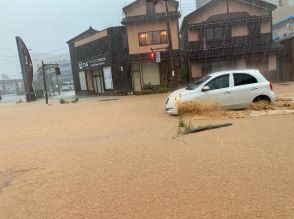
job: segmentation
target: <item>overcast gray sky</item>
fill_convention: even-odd
[[[123,15],[121,10],[123,6],[132,2],[134,0],[108,0],[104,1],[100,0],[0,0],[0,78],[3,73],[10,75],[20,72],[20,66],[17,53],[17,49],[15,40],[15,36],[20,36],[24,41],[28,48],[32,50],[31,53],[41,53],[50,56],[54,54],[68,53],[67,41],[85,30],[90,26],[98,30],[106,29],[106,27],[119,25]],[[181,0],[181,11],[184,16],[195,9],[195,0]]]

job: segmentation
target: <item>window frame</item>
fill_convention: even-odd
[[[228,73],[228,74],[221,75],[214,78],[207,82],[204,86],[205,88],[205,86],[209,86],[209,84],[215,80],[216,80],[223,77],[228,77],[228,81],[229,81],[228,87],[219,88],[215,89],[211,89],[211,87],[209,87],[209,91],[211,91],[223,89],[229,88],[231,87],[230,78],[231,74]]]
[[[247,85],[257,84],[258,83],[258,79],[250,74],[246,73],[233,73],[233,77],[234,87],[246,86]],[[236,85],[235,76],[236,75],[245,75],[249,76],[254,79],[255,79],[256,82],[252,83],[243,84],[239,85]]]
[[[252,22],[248,24],[248,30],[249,36],[254,37],[259,37],[261,34],[261,23],[259,22],[252,23]]]
[[[166,44],[168,43],[167,30],[155,30],[157,31],[140,32],[139,31],[138,36],[139,46],[146,46],[155,45]],[[152,37],[151,41],[149,44],[147,41],[147,35],[149,35],[149,33]],[[166,32],[166,37],[164,41],[162,39],[161,34],[162,32]],[[155,42],[154,38],[155,39],[154,35],[157,34],[159,35],[158,42]],[[145,34],[145,39],[143,43],[141,40],[141,35],[144,34]]]
[[[214,43],[225,42],[230,40],[232,36],[231,35],[232,27],[230,26],[217,26],[215,27],[210,27],[203,30],[202,33],[205,39],[208,43]],[[218,33],[222,37],[216,37]],[[211,37],[208,37],[209,36]]]

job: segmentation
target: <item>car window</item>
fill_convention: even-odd
[[[242,73],[235,73],[234,75],[233,73],[234,79],[234,85],[236,86],[240,86],[244,85],[257,83],[257,79],[254,77],[248,74]]]
[[[211,81],[207,84],[205,85],[208,86],[209,86],[210,90],[213,90],[225,88],[229,87],[229,74],[227,75],[223,75],[216,78]]]
[[[186,90],[194,90],[200,86],[200,85],[204,83],[212,77],[210,76],[205,76],[200,79],[194,82],[187,87]]]

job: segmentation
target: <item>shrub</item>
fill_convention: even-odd
[[[171,92],[171,89],[167,87],[160,87],[159,89],[159,93],[167,93]]]
[[[17,90],[16,93],[16,95],[21,96],[25,95],[25,91],[23,90]]]
[[[44,97],[44,93],[42,89],[37,89],[39,90],[35,90],[35,94],[36,98],[43,98]]]
[[[182,135],[182,134],[191,130],[192,128],[193,130],[193,126],[190,120],[188,124],[184,122],[183,118],[183,114],[181,111],[180,113],[178,125],[178,135]]]
[[[144,96],[145,95],[155,94],[155,91],[151,89],[146,89],[141,92]]]
[[[76,98],[70,102],[74,103],[77,103],[79,100],[80,99]]]
[[[68,104],[68,101],[64,100],[65,99],[60,99],[60,104]]]

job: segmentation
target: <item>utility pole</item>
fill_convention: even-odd
[[[229,0],[226,0],[227,12],[227,16],[228,16],[230,12],[229,7]]]
[[[42,62],[42,69],[43,77],[44,85],[45,99],[47,105],[48,103],[48,95],[46,81],[45,69],[45,65],[43,61]]]
[[[172,53],[173,46],[172,41],[171,30],[170,26],[169,11],[168,4],[168,0],[163,0],[165,1],[166,15],[166,21],[168,36],[168,46],[169,54],[170,68],[171,74],[173,79],[175,77],[174,66],[173,58]],[[167,74],[166,76],[166,81],[167,79]]]
[[[172,43],[172,38],[170,24],[169,12],[168,3],[169,0],[163,0],[165,4],[166,16],[165,15],[166,19],[167,31],[168,44],[169,62],[171,74],[174,79],[175,76],[174,65],[172,53],[173,46]],[[154,5],[158,3],[160,1],[158,0],[146,0],[146,2],[152,2]],[[167,86],[168,75],[167,71],[165,76],[166,80],[166,84]],[[176,83],[176,78],[175,81]]]

